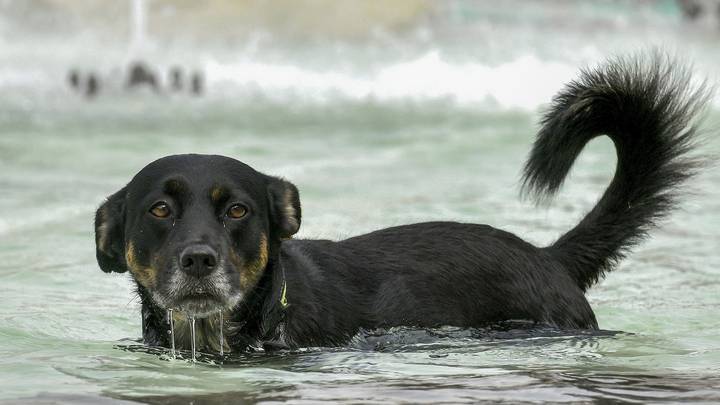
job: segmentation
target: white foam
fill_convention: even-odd
[[[383,66],[365,75],[329,69],[325,71],[303,68],[289,64],[272,64],[255,61],[241,60],[233,63],[207,62],[206,69],[210,83],[225,88],[232,84],[249,93],[262,95],[272,99],[289,97],[322,102],[338,99],[391,101],[404,100],[416,101],[431,100],[446,100],[458,103],[484,103],[490,101],[507,108],[533,109],[549,101],[558,89],[577,74],[578,68],[569,64],[542,61],[533,55],[524,55],[506,63],[491,65],[478,62],[459,63],[447,61],[435,49],[415,59]]]

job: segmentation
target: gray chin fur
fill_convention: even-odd
[[[230,309],[236,306],[241,300],[244,294],[232,291],[231,283],[223,268],[219,267],[210,275],[201,279],[189,276],[177,269],[173,269],[171,278],[165,286],[152,292],[152,297],[156,304],[165,309],[177,310],[197,318],[203,318],[224,309]]]

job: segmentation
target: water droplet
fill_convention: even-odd
[[[193,316],[188,316],[188,320],[190,321],[191,341],[191,351],[192,355],[191,360],[194,363],[196,360],[196,344],[195,339],[196,341],[195,330],[195,317]]]

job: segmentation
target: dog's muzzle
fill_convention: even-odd
[[[171,270],[171,276],[165,284],[152,293],[155,302],[164,308],[177,310],[199,318],[205,317],[221,310],[234,307],[242,298],[242,293],[238,291],[233,291],[229,277],[226,273],[223,260],[219,258],[217,251],[208,245],[190,245],[181,250]]]

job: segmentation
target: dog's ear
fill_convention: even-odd
[[[95,221],[96,258],[101,269],[105,272],[117,272],[121,273],[127,271],[124,255],[124,239],[125,209],[126,187],[122,189],[109,197],[107,199],[96,212]]]
[[[301,210],[298,190],[292,183],[276,177],[269,177],[268,190],[271,215],[271,221],[277,230],[277,234],[281,239],[286,239],[298,232],[301,222]]]

